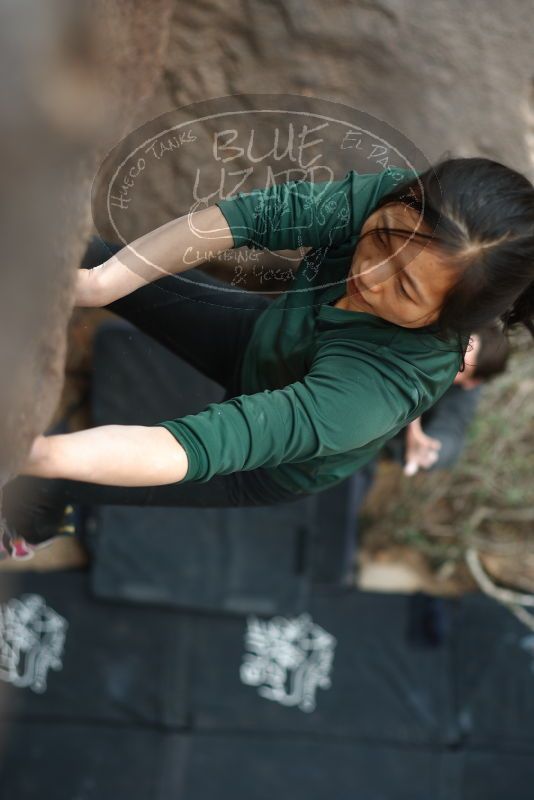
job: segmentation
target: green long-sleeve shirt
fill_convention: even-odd
[[[199,413],[159,423],[168,429],[185,449],[189,464],[184,481],[207,481],[215,475],[263,467],[274,482],[297,493],[314,493],[342,480],[373,457],[390,437],[436,402],[451,384],[461,364],[457,344],[436,339],[434,326],[416,329],[403,328],[369,313],[349,311],[329,305],[346,293],[346,279],[362,225],[383,195],[414,175],[407,170],[362,175],[351,169],[340,181],[316,183],[294,181],[234,196],[217,202],[232,232],[235,248],[243,245],[272,250],[312,247],[302,260],[287,291],[270,303],[257,319],[241,366],[241,395],[220,403],[212,403]]]

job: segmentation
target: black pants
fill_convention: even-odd
[[[240,393],[239,382],[241,362],[255,321],[271,301],[259,294],[235,289],[197,269],[191,269],[179,275],[170,275],[146,285],[105,307],[130,322],[226,389],[225,401]],[[146,487],[122,487],[62,479],[49,479],[21,476],[6,485],[4,493],[15,493],[19,496],[56,504],[79,503],[85,505],[99,504],[207,507],[227,507],[268,505],[295,500],[304,496],[285,492],[267,476],[262,468],[216,476],[203,483],[193,481]],[[122,247],[105,242],[96,236],[91,239],[81,264],[82,268],[91,268],[104,262]]]

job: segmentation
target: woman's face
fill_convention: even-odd
[[[458,277],[457,271],[447,264],[434,246],[417,237],[407,238],[398,234],[374,232],[377,227],[398,228],[413,232],[419,223],[419,214],[414,210],[399,203],[379,209],[369,216],[362,228],[361,235],[374,231],[357,242],[347,281],[348,295],[345,306],[348,310],[363,311],[374,314],[399,326],[415,328],[428,325],[436,321],[446,293],[454,284]],[[431,233],[428,229],[421,226],[417,229],[424,233]]]

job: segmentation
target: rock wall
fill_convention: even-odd
[[[91,227],[90,199],[91,185],[97,167],[107,150],[126,133],[161,73],[168,37],[171,6],[168,0],[93,0],[33,2],[26,0],[3,4],[0,13],[0,68],[2,74],[0,136],[2,163],[0,232],[2,244],[0,369],[3,380],[0,395],[1,485],[24,461],[33,438],[45,430],[53,415],[63,383],[67,322],[71,312],[74,277]]]
[[[201,98],[245,92],[294,92],[340,101],[382,118],[403,131],[431,160],[450,150],[457,155],[477,154],[500,159],[534,177],[534,8],[530,0],[511,0],[506,5],[486,0],[461,1],[373,0],[236,0],[207,0],[201,3],[176,3],[164,83],[154,101],[154,109],[189,103]]]

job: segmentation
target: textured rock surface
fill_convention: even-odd
[[[2,290],[0,294],[2,392],[0,398],[1,475],[14,474],[25,457],[32,439],[47,427],[58,401],[63,380],[67,323],[71,311],[74,275],[91,226],[90,193],[95,170],[109,147],[125,133],[161,72],[168,31],[167,17],[170,9],[168,0],[121,0],[72,3],[60,0],[38,3],[23,1],[3,5],[0,14],[0,62],[2,78],[0,141],[3,168],[0,186],[2,254]]]
[[[202,98],[245,92],[292,92],[341,101],[384,119],[400,129],[432,159],[449,150],[458,155],[478,154],[503,160],[509,165],[534,174],[534,34],[532,2],[512,0],[505,5],[482,0],[466,3],[459,0],[419,2],[415,0],[291,0],[236,0],[229,4],[221,0],[210,0],[193,4],[176,3],[164,83],[153,104],[154,110],[190,103]]]

